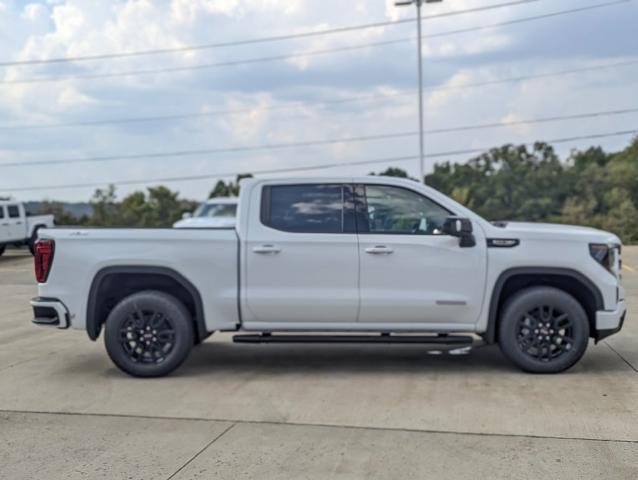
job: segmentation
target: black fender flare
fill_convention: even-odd
[[[209,334],[206,329],[204,309],[201,296],[197,288],[185,277],[173,269],[166,267],[144,266],[110,266],[102,269],[97,272],[94,277],[91,284],[87,305],[86,320],[86,327],[87,333],[90,339],[95,341],[99,336],[102,326],[99,317],[97,298],[97,293],[106,277],[113,274],[136,274],[159,275],[168,277],[180,284],[192,297],[194,301],[196,314],[194,319],[196,327],[196,337],[198,342],[204,340]]]
[[[498,313],[499,301],[504,285],[510,278],[520,275],[548,275],[569,277],[581,283],[587,288],[594,299],[597,310],[604,310],[604,302],[602,294],[597,286],[588,278],[583,274],[575,270],[567,268],[549,267],[535,267],[516,267],[505,270],[499,276],[494,285],[490,299],[487,328],[485,332],[482,336],[486,343],[491,344],[496,343],[496,328],[498,320]]]
[[[44,224],[37,224],[33,229],[29,237],[29,238],[31,241],[35,241],[37,238],[38,232],[39,230],[45,228],[49,228]]]
[[[38,238],[38,232],[40,229],[47,228],[47,226],[43,224],[37,224],[33,229],[29,237],[28,238],[25,242],[32,254],[34,254],[35,244]]]

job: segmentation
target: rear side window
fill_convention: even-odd
[[[6,208],[8,209],[8,214],[10,218],[19,218],[20,216],[19,210],[18,206],[14,205],[10,205]]]
[[[291,185],[265,186],[262,193],[261,221],[265,225],[278,230],[297,233],[350,233],[354,231],[353,213],[350,187],[338,184],[306,184],[304,185]]]

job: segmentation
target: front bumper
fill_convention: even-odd
[[[594,338],[597,342],[618,332],[622,329],[626,315],[625,300],[620,300],[617,305],[616,309],[612,311],[596,311],[596,330]]]
[[[34,314],[33,323],[42,326],[53,326],[59,328],[64,329],[69,327],[69,314],[68,310],[60,300],[53,298],[36,297],[30,301]]]

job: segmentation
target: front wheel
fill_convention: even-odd
[[[569,369],[583,356],[588,345],[589,333],[589,324],[586,312],[576,299],[564,291],[550,287],[532,287],[514,294],[505,304],[502,311],[498,337],[500,348],[507,357],[523,370],[534,373],[557,373]]]
[[[0,245],[0,256],[2,256],[4,254],[6,246],[4,245]]]
[[[191,315],[182,303],[171,295],[157,291],[143,291],[126,297],[115,306],[108,316],[105,326],[105,345],[109,356],[118,368],[133,376],[142,377],[156,377],[168,374],[182,364],[189,354],[194,342],[193,324]]]

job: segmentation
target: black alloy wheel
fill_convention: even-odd
[[[162,312],[154,309],[138,309],[129,314],[120,328],[121,342],[122,347],[132,362],[147,364],[158,364],[164,361],[173,349],[175,342],[175,329],[173,325],[173,321]]]
[[[173,371],[187,358],[194,344],[193,320],[189,312],[181,302],[171,295],[158,291],[142,291],[131,295],[120,301],[109,314],[105,324],[105,345],[109,356],[118,368],[131,375],[141,377],[156,377],[165,375]]]
[[[519,348],[526,354],[538,360],[548,362],[553,360],[569,352],[573,347],[573,327],[568,313],[562,311],[551,305],[542,305],[532,308],[521,316],[518,323],[518,340]]]
[[[568,369],[578,362],[585,352],[589,341],[589,321],[586,313],[581,304],[567,292],[553,287],[538,286],[524,289],[512,295],[503,305],[498,326],[498,339],[500,348],[507,357],[523,370],[535,373],[557,373]]]

